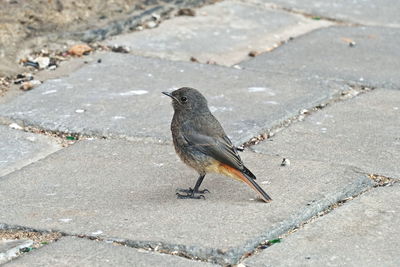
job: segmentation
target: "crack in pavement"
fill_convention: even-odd
[[[223,265],[230,265],[239,263],[244,255],[252,255],[256,249],[260,247],[260,243],[264,245],[266,240],[273,240],[283,235],[289,231],[295,228],[324,211],[336,203],[356,195],[374,186],[374,183],[369,179],[365,179],[364,175],[356,177],[350,185],[346,185],[342,190],[330,193],[324,196],[324,198],[310,203],[296,213],[270,227],[259,234],[244,242],[240,246],[224,249],[218,248],[204,247],[192,245],[175,244],[158,241],[153,241],[133,240],[121,238],[107,237],[75,233],[67,233],[59,231],[63,236],[75,236],[83,238],[100,240],[106,242],[114,242],[131,247],[153,251],[159,253],[169,254],[194,260],[198,260]],[[9,227],[7,228],[31,229],[31,228],[19,226],[9,226],[5,224],[0,224],[0,230]],[[46,232],[53,232],[57,230],[52,231],[46,230]]]
[[[251,1],[243,0],[238,0],[239,2],[248,3],[261,6],[267,7],[273,9],[280,10],[289,13],[293,14],[300,15],[306,18],[316,20],[322,20],[332,22],[336,24],[339,24],[349,26],[367,26],[360,23],[352,22],[335,18],[330,17],[321,15],[317,15],[310,13],[304,11],[300,9],[286,7],[278,4],[272,3],[267,3],[261,2],[258,0],[249,0]]]
[[[144,142],[161,145],[171,145],[173,140],[162,140],[154,137],[144,136],[145,137],[139,136],[115,135],[104,136],[106,135],[86,134],[77,132],[69,131],[65,131],[51,130],[31,124],[23,120],[19,119],[12,119],[5,117],[0,116],[0,125],[8,126],[13,129],[52,137],[57,139],[61,143],[63,147],[67,147],[74,144],[79,141],[86,140],[96,140],[100,139],[115,140],[121,140],[131,142]]]
[[[283,222],[271,231],[263,234],[252,240],[248,241],[241,246],[226,250],[221,249],[195,246],[189,246],[178,244],[172,244],[156,241],[147,241],[133,240],[121,238],[103,237],[81,234],[75,234],[54,230],[36,229],[18,225],[11,225],[4,223],[0,223],[0,231],[8,231],[13,230],[43,234],[55,234],[60,237],[65,237],[70,236],[120,245],[138,249],[143,249],[148,251],[182,257],[187,259],[206,262],[223,265],[233,265],[241,263],[244,260],[277,243],[277,239],[281,240],[301,229],[307,224],[312,223],[322,216],[324,216],[348,202],[377,187],[390,186],[395,183],[400,182],[400,178],[393,178],[377,174],[373,174],[354,169],[353,171],[363,174],[371,179],[372,185],[367,183],[361,179],[347,188],[347,190],[339,195],[331,195],[319,201],[314,201],[308,204],[306,209],[295,214],[285,222]],[[314,211],[309,207],[314,207]],[[55,242],[59,239],[54,239]]]
[[[389,177],[377,174],[374,174],[358,170],[355,166],[353,171],[364,175],[373,181],[373,187],[367,187],[363,190],[352,195],[341,199],[330,205],[313,216],[306,220],[302,222],[298,225],[290,229],[286,232],[282,234],[277,236],[273,239],[267,239],[259,244],[253,251],[245,254],[241,258],[238,263],[242,262],[246,259],[259,253],[284,239],[290,235],[304,228],[304,226],[308,224],[313,223],[322,217],[330,213],[334,210],[355,199],[366,193],[371,191],[378,187],[382,187],[391,186],[396,183],[400,182],[400,178]]]
[[[342,102],[372,91],[378,88],[372,86],[355,83],[346,82],[349,87],[349,90],[340,92],[339,94],[335,95],[330,99],[317,105],[310,108],[304,108],[300,110],[298,114],[284,120],[280,123],[269,128],[265,132],[253,137],[246,142],[241,145],[241,147],[245,148],[249,147],[250,148],[255,145],[274,136],[278,133],[296,123],[303,121],[307,117],[321,110],[338,102]]]
[[[346,84],[351,88],[347,91],[343,91],[328,100],[310,108],[304,108],[300,110],[298,114],[284,120],[280,123],[269,128],[265,132],[251,138],[240,146],[239,147],[240,150],[257,144],[275,135],[279,132],[289,127],[293,124],[304,120],[308,116],[332,104],[350,99],[362,94],[375,90],[377,87],[355,83],[347,82]],[[107,139],[122,140],[134,142],[146,141],[156,144],[171,144],[171,140],[163,140],[152,137],[144,137],[134,136],[118,135],[108,136],[92,134],[91,135],[75,132],[50,130],[30,124],[23,120],[19,119],[15,120],[7,117],[0,116],[0,125],[4,125],[9,126],[14,123],[21,127],[24,132],[31,132],[36,134],[40,134],[57,138],[62,142],[63,147],[71,145],[80,140],[101,139]]]
[[[188,259],[199,261],[210,262],[209,259],[206,259],[194,256],[189,253],[185,252],[189,249],[184,245],[174,244],[170,244],[162,242],[154,241],[142,241],[132,240],[121,238],[109,238],[96,236],[92,235],[78,234],[73,234],[61,231],[55,230],[37,229],[29,227],[18,225],[11,225],[4,223],[0,223],[0,235],[2,231],[16,231],[15,236],[27,235],[28,233],[32,233],[38,235],[54,235],[58,238],[51,241],[58,241],[62,237],[75,237],[109,243],[125,246],[138,249],[143,249],[145,250],[163,254],[167,254],[182,257]],[[190,249],[199,250],[204,250],[203,248],[192,246],[191,245]],[[206,248],[205,250],[214,251],[219,249]]]

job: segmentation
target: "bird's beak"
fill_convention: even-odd
[[[168,92],[162,92],[162,94],[166,95],[177,101],[179,103],[178,99],[175,99],[177,98],[173,96],[172,93]]]
[[[162,94],[166,95],[172,98],[173,98],[172,94],[169,92],[162,92]]]

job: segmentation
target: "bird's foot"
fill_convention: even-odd
[[[195,191],[191,188],[187,189],[177,189],[177,191],[178,191],[176,194],[178,199],[205,199],[204,195],[201,195],[208,192],[209,194],[209,190],[205,189],[203,190],[199,190]],[[185,193],[186,194],[182,194],[178,193],[179,192]],[[200,195],[195,195],[198,194]]]
[[[181,189],[179,188],[175,190],[178,192],[189,194],[200,194],[209,193],[211,192],[207,189],[194,191],[195,190],[191,188],[187,189]]]

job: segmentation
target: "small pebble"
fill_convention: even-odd
[[[72,46],[68,51],[68,53],[74,56],[78,56],[79,57],[83,55],[85,55],[92,51],[92,49],[89,45],[85,44],[79,44]]]
[[[41,81],[37,80],[30,80],[32,81],[23,82],[20,88],[21,90],[26,91],[30,90],[36,86],[41,84]]]
[[[9,128],[18,130],[22,130],[24,128],[19,125],[15,123],[11,123],[9,126]]]
[[[248,56],[253,57],[257,56],[259,53],[260,52],[254,51],[250,51],[248,54]]]
[[[153,21],[150,21],[146,23],[146,27],[149,28],[155,28],[157,26],[157,22]]]
[[[192,56],[190,59],[191,62],[199,62],[198,59]]]
[[[187,8],[183,8],[181,9],[177,12],[177,16],[195,16],[196,14],[196,13],[193,9]]]
[[[99,235],[103,233],[103,231],[99,230],[97,231],[92,233],[92,235]]]
[[[282,163],[281,161],[281,166],[289,166],[290,164],[290,160],[286,158],[283,158]]]
[[[115,45],[111,47],[111,51],[113,52],[120,53],[129,53],[130,49],[128,47],[124,46]]]
[[[300,112],[300,114],[309,114],[309,110],[305,109],[302,109]]]
[[[37,62],[39,67],[39,69],[43,69],[47,68],[50,63],[50,58],[48,57],[44,57],[40,56],[35,59],[35,62]]]
[[[152,17],[155,21],[159,21],[161,17],[160,16],[160,15],[156,13],[152,13],[151,15]]]

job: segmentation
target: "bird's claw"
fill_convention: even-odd
[[[176,193],[178,199],[205,199],[204,195],[195,195],[193,191],[191,192],[193,193],[187,193],[186,195],[182,194]]]
[[[178,192],[180,192],[188,194],[202,194],[209,193],[211,192],[207,189],[194,191],[195,190],[191,188],[187,189],[179,189],[179,188],[175,190]]]

